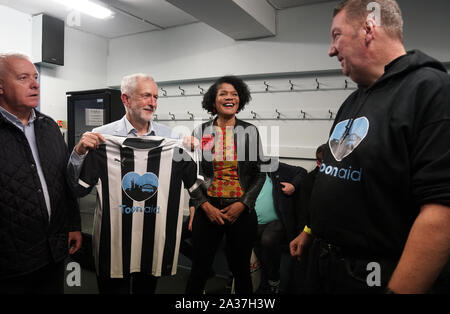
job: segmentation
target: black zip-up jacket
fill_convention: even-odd
[[[388,64],[383,75],[369,88],[361,87],[346,99],[339,111],[331,131],[328,148],[324,152],[324,158],[315,181],[310,203],[311,227],[314,234],[330,243],[343,247],[349,255],[399,259],[413,223],[423,205],[435,203],[450,206],[450,77],[441,63],[419,51],[411,51]]]
[[[265,173],[261,172],[261,165],[267,161],[264,158],[258,130],[254,125],[238,119],[236,119],[236,123],[234,129],[234,141],[238,158],[238,175],[240,184],[244,191],[244,195],[239,200],[250,210],[254,210],[255,203],[261,189],[265,181]],[[214,169],[212,159],[214,147],[210,151],[203,150],[202,158],[200,164],[200,173],[204,178],[205,182],[203,185],[203,196],[190,203],[197,208],[203,203],[207,201],[207,190],[211,184],[214,177]],[[203,136],[214,136],[213,124],[215,119],[204,123],[195,130],[193,134],[201,142]]]
[[[57,124],[50,118],[36,111],[34,126],[37,146],[41,165],[48,189],[51,205],[51,217],[50,221],[40,181],[31,149],[23,132],[6,119],[0,113],[0,279],[19,276],[35,271],[51,262],[58,262],[64,259],[68,253],[68,231],[80,231],[80,215],[76,198],[73,195],[67,181],[66,170],[68,158],[67,148]]]
[[[299,234],[297,213],[296,213],[298,205],[297,199],[303,184],[303,180],[307,174],[307,170],[301,167],[290,165],[285,163],[279,162],[277,171],[268,173],[272,181],[273,186],[273,190],[272,192],[275,210],[284,228],[287,242],[289,242],[295,238]],[[295,190],[294,194],[289,196],[283,193],[281,189],[281,182],[288,182],[295,186]]]

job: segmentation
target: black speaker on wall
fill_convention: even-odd
[[[46,65],[55,65],[64,66],[64,31],[65,23],[64,21],[45,14],[40,14],[32,17],[33,38],[33,62]]]

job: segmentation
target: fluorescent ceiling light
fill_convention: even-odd
[[[64,5],[67,7],[100,19],[104,19],[112,16],[113,12],[110,10],[93,2],[89,0],[52,0]]]

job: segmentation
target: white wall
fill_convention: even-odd
[[[277,37],[254,40],[235,41],[203,23],[198,23],[157,32],[146,33],[110,40],[110,55],[108,59],[108,85],[117,85],[121,77],[131,72],[141,71],[151,73],[159,81],[216,77],[228,73],[239,75],[284,72],[303,71],[336,68],[339,64],[327,57],[329,18],[333,5],[326,3],[321,5],[309,6],[281,11],[278,16]]]
[[[108,44],[107,39],[66,27],[65,30],[65,57],[64,66],[55,67],[53,68],[41,67],[41,111],[49,115],[56,120],[67,120],[67,105],[66,92],[91,89],[106,88],[106,63]]]
[[[19,52],[31,56],[31,47],[32,49],[31,40],[31,16],[27,14],[11,9],[0,4],[0,38],[2,39],[0,42],[0,52]]]
[[[65,65],[60,67],[50,68],[40,67],[41,74],[40,78],[41,88],[40,110],[56,120],[67,120],[67,109],[66,92],[68,91],[101,88],[106,88],[106,63],[108,47],[108,41],[103,38],[66,27],[65,30]],[[0,36],[3,40],[0,41],[0,52],[21,52],[31,57],[32,51],[32,27],[31,16],[7,7],[0,5]]]

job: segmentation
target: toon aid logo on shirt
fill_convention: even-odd
[[[366,136],[368,132],[369,126],[369,120],[365,117],[361,117],[354,120],[353,123],[349,119],[339,122],[335,127],[331,136],[330,135],[329,143],[330,149],[336,161],[342,161],[346,156],[350,155],[357,146],[363,141]],[[346,130],[351,122],[351,127],[348,133]]]
[[[142,175],[135,172],[129,172],[123,177],[122,182],[122,188],[128,197],[136,201],[140,202],[145,201],[154,196],[157,191],[158,187],[158,177],[154,173],[148,172]]]

